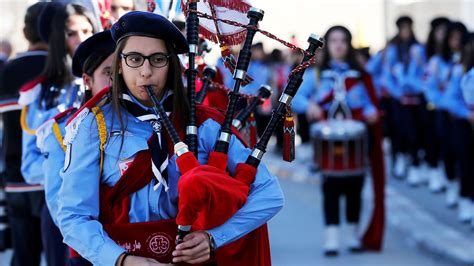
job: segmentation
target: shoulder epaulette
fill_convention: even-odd
[[[18,100],[18,104],[22,106],[26,106],[30,104],[36,100],[40,94],[41,92],[41,83],[45,81],[44,77],[41,76],[27,83],[20,88],[19,92],[20,96]]]
[[[93,97],[88,101],[75,113],[70,117],[66,124],[66,132],[63,143],[66,145],[71,144],[75,137],[76,137],[79,126],[82,121],[88,114],[91,110],[96,113],[93,109],[102,102],[107,100],[107,95],[110,89],[111,88],[107,87],[102,90]]]
[[[68,120],[66,124],[69,125],[84,109],[88,109],[88,110],[92,109],[92,107],[99,105],[108,99],[107,95],[110,90],[110,87],[106,87],[100,91],[84,104],[76,111],[76,113],[71,116]]]
[[[53,117],[54,120],[58,123],[70,114],[74,114],[72,113],[76,112],[77,108],[72,107],[60,113]]]
[[[63,137],[61,133],[61,130],[59,126],[59,122],[68,115],[77,109],[72,107],[58,114],[51,119],[48,120],[36,129],[36,143],[41,152],[44,152],[44,144],[47,137],[53,132],[58,143],[64,152],[66,150],[66,146],[63,143]]]

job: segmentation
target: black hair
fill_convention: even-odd
[[[52,20],[52,30],[49,42],[49,49],[48,56],[46,60],[46,64],[42,74],[46,81],[48,86],[54,86],[57,90],[44,89],[42,92],[41,98],[46,101],[46,108],[48,109],[54,106],[54,100],[59,92],[59,88],[62,88],[73,81],[73,76],[71,72],[71,59],[68,54],[66,40],[66,24],[69,17],[73,15],[82,15],[87,17],[93,29],[95,24],[92,16],[87,9],[82,6],[73,4],[68,4],[59,10],[54,16]]]
[[[455,32],[460,32],[461,34],[461,47],[463,46],[466,41],[468,33],[466,26],[462,23],[457,21],[452,23],[451,23],[448,29],[447,35],[443,43],[442,50],[442,54],[441,52],[442,58],[446,61],[450,61],[452,56],[454,52],[449,46],[449,42],[452,36]]]
[[[472,68],[474,68],[474,32],[472,32],[467,35],[465,45],[464,43],[461,61],[465,71],[469,71]]]
[[[99,52],[95,52],[88,56],[83,65],[83,67],[82,72],[92,77],[94,72],[111,54],[106,52],[98,51]]]
[[[26,13],[24,18],[24,22],[25,26],[24,25],[23,31],[25,38],[32,44],[34,44],[42,42],[42,40],[39,34],[38,29],[38,20],[41,13],[43,9],[48,3],[43,2],[39,2],[34,4],[27,8]]]
[[[283,52],[279,49],[273,49],[271,53],[268,55],[268,59],[267,61],[271,63],[280,63],[284,61],[283,54]]]
[[[346,41],[348,46],[348,50],[344,61],[351,67],[349,68],[362,72],[364,71],[364,67],[360,65],[356,59],[356,51],[352,45],[351,40],[352,42],[352,35],[347,28],[343,26],[338,25],[330,28],[326,33],[324,37],[325,40],[329,40],[329,36],[335,31],[342,31],[346,36]],[[325,69],[330,69],[329,63],[331,59],[329,52],[329,43],[327,43],[322,50],[323,52],[321,67],[321,71]]]
[[[425,55],[426,53],[426,59],[429,60],[433,55],[437,54],[441,54],[443,45],[444,39],[439,43],[436,42],[436,31],[441,27],[446,27],[447,30],[451,21],[448,18],[444,17],[438,17],[434,19],[430,22],[431,27],[426,44]],[[447,33],[446,35],[444,38],[447,38]]]
[[[396,24],[398,28],[400,28],[405,24],[409,24],[410,27],[413,23],[413,19],[410,16],[404,15],[402,16],[401,16],[396,20]]]
[[[388,42],[391,44],[395,46],[397,51],[397,59],[399,62],[403,62],[404,65],[407,66],[409,62],[410,52],[410,47],[415,44],[418,44],[418,41],[415,36],[413,30],[411,30],[411,36],[409,40],[407,41],[403,41],[400,36],[400,32]],[[398,18],[396,23],[399,30],[401,29],[403,25],[407,25],[411,27],[413,23],[413,21],[410,17],[406,16],[402,16]]]

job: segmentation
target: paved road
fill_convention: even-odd
[[[379,253],[370,252],[361,254],[352,254],[344,250],[338,258],[327,258],[322,255],[322,246],[323,228],[320,189],[316,182],[312,184],[290,180],[280,180],[286,199],[286,204],[284,208],[270,223],[270,232],[273,264],[279,266],[316,265],[424,265],[454,265],[449,262],[433,256],[429,252],[423,251],[416,247],[414,241],[406,238],[399,232],[389,226],[386,231],[385,248],[383,252]]]
[[[424,208],[430,201],[441,206],[443,198],[439,195],[433,195],[428,192],[422,194],[402,183],[393,184],[390,180],[387,189],[387,216],[384,249],[382,253],[368,252],[361,254],[352,254],[343,248],[339,258],[327,258],[322,255],[323,233],[323,226],[320,184],[320,177],[308,171],[312,153],[310,147],[300,147],[298,152],[299,158],[291,164],[282,162],[280,157],[270,152],[266,158],[266,163],[272,172],[279,176],[281,185],[285,194],[286,202],[285,207],[270,223],[270,228],[273,264],[281,266],[292,265],[423,265],[464,265],[454,262],[438,255],[424,245],[420,238],[413,237],[413,228],[429,225],[451,233],[446,239],[451,240],[457,240],[461,234],[458,230],[446,230],[443,220],[452,219],[452,210],[443,209],[435,215],[431,215],[430,208]],[[370,182],[366,181],[363,193],[364,203],[361,220],[361,225],[366,224],[371,212],[371,194]],[[436,236],[425,228],[420,228],[420,233],[428,231],[430,235]],[[442,222],[438,220],[438,216],[443,216]],[[425,188],[417,188],[421,191],[425,191]],[[451,226],[455,226],[455,222],[451,221]],[[417,194],[411,198],[409,194]]]

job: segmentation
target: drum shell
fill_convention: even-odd
[[[368,136],[367,129],[364,123],[354,120],[328,120],[311,125],[311,135],[314,153],[314,162],[320,167],[322,175],[330,177],[343,177],[364,175],[366,171],[368,162]]]

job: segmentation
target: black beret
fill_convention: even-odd
[[[111,28],[112,37],[117,44],[124,38],[130,36],[143,36],[161,39],[166,42],[170,42],[174,47],[177,54],[188,53],[188,47],[186,39],[177,27],[171,22],[163,16],[149,12],[137,11],[132,11],[122,16]]]
[[[407,16],[403,16],[399,17],[396,21],[396,24],[399,29],[402,25],[407,24],[412,25],[413,23],[413,21],[411,17]]]
[[[52,25],[54,16],[62,9],[65,8],[65,5],[55,2],[48,2],[43,8],[43,9],[40,14],[38,20],[38,32],[41,39],[45,42],[49,42],[49,40],[52,30]]]
[[[474,32],[470,32],[468,35],[467,40],[467,42],[474,42]]]
[[[446,25],[447,27],[450,23],[450,20],[448,18],[444,17],[439,17],[435,18],[430,22],[431,28],[435,28],[441,25]]]
[[[263,49],[263,43],[261,42],[259,42],[254,44],[250,47],[253,49]]]
[[[448,28],[448,31],[452,32],[453,31],[458,31],[462,33],[463,35],[468,33],[468,31],[466,27],[462,22],[456,21],[450,24]]]
[[[108,56],[114,52],[115,48],[115,43],[112,38],[110,31],[104,31],[93,35],[80,44],[75,52],[74,57],[73,55],[72,70],[74,76],[81,77],[83,72],[84,65],[89,58],[93,57],[97,57],[101,56],[105,60]],[[103,61],[97,63],[97,66],[101,64]]]

